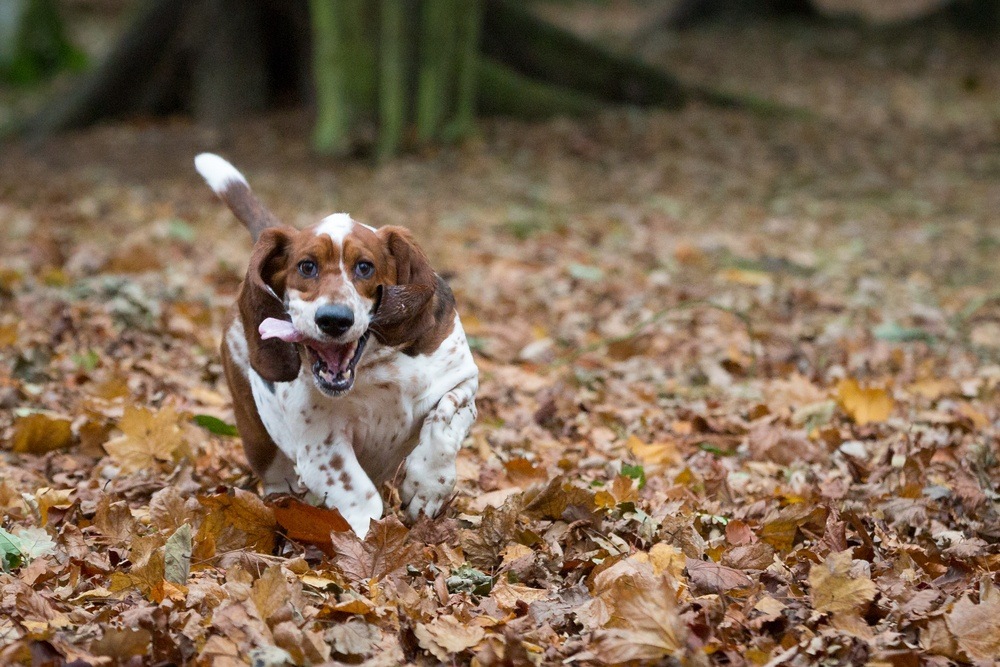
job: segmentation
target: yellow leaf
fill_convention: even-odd
[[[67,418],[40,413],[35,413],[19,418],[15,421],[12,442],[13,451],[17,453],[43,454],[52,451],[68,447],[72,442],[71,421]]]
[[[851,550],[843,551],[830,553],[824,562],[811,565],[809,576],[813,608],[819,612],[840,613],[856,613],[874,598],[876,591],[875,585],[869,577],[850,572],[853,562]]]
[[[642,463],[647,473],[655,475],[663,471],[666,467],[674,464],[681,459],[675,441],[667,440],[649,444],[645,443],[635,435],[631,435],[627,440],[626,445],[631,453]]]
[[[718,276],[723,280],[752,287],[756,287],[770,284],[773,278],[767,272],[730,268],[719,272]]]
[[[179,416],[173,408],[168,406],[155,412],[144,408],[127,407],[118,427],[124,434],[111,440],[104,444],[104,449],[126,474],[140,470],[158,467],[159,462],[168,462],[178,460],[186,447],[179,423]]]
[[[846,378],[839,383],[837,389],[837,399],[842,408],[854,422],[860,425],[876,422],[884,422],[891,414],[894,407],[894,400],[885,387],[862,387],[854,378]]]
[[[675,581],[683,581],[683,571],[686,566],[686,556],[681,550],[664,542],[660,542],[653,545],[649,552],[650,563],[654,570],[655,574],[659,575],[665,572],[671,576]]]

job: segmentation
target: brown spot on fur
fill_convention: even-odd
[[[330,464],[334,470],[342,470],[344,465],[344,461],[343,457],[339,454],[335,454],[331,459]]]
[[[340,473],[340,482],[342,483],[344,490],[348,491],[352,490],[352,479],[350,475],[345,471]]]

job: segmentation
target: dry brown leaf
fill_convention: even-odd
[[[858,613],[865,606],[874,599],[876,592],[875,584],[869,578],[852,574],[853,559],[851,550],[831,552],[823,563],[813,564],[810,569],[809,579],[813,609],[827,613]]]
[[[487,507],[483,513],[480,525],[476,530],[462,531],[462,548],[471,565],[483,571],[488,571],[496,565],[503,550],[514,533],[522,506],[520,497],[512,497],[507,499],[501,508]]]
[[[531,498],[524,507],[525,512],[539,518],[546,518],[556,520],[563,519],[567,511],[574,510],[583,515],[589,515],[595,509],[595,504],[593,494],[586,490],[573,485],[560,476],[551,480],[548,485]]]
[[[107,495],[103,495],[98,502],[94,519],[94,526],[114,544],[120,544],[130,541],[135,534],[138,526],[127,503],[123,501],[112,502],[111,497]]]
[[[519,456],[508,461],[503,465],[508,478],[512,484],[522,489],[527,488],[534,484],[545,483],[548,479],[548,475],[544,467],[537,466],[527,459]]]
[[[289,601],[290,592],[288,582],[280,565],[271,565],[253,584],[251,598],[261,618],[266,622],[283,606]]]
[[[429,623],[418,623],[414,629],[419,645],[433,655],[439,660],[446,663],[452,662],[454,656],[477,645],[485,637],[485,630],[481,627],[461,622],[455,616],[439,616]]]
[[[613,664],[643,660],[652,661],[679,654],[685,645],[686,629],[679,615],[676,603],[676,594],[667,575],[655,575],[649,564],[637,563],[621,570],[627,572],[613,579],[600,594],[614,609],[605,627],[595,632],[589,649],[602,663]]]
[[[686,558],[686,568],[692,591],[697,595],[708,593],[722,593],[737,589],[750,587],[753,582],[748,576],[738,570],[710,562]]]
[[[273,513],[257,495],[240,489],[233,489],[231,493],[199,497],[198,500],[206,510],[206,514],[196,536],[196,559],[213,557],[216,552],[249,549],[262,553],[273,552],[276,524]],[[211,544],[211,553],[207,553],[205,548],[198,545]]]
[[[974,604],[967,594],[960,599],[946,616],[947,627],[954,636],[959,646],[972,661],[991,661],[1000,656],[1000,592],[987,579],[979,604]]]
[[[863,387],[854,378],[846,378],[837,385],[837,399],[841,407],[853,421],[859,425],[883,422],[891,415],[895,405],[894,399],[885,387]]]
[[[118,572],[112,574],[109,588],[114,593],[134,587],[139,589],[152,601],[157,603],[162,602],[166,595],[164,587],[165,583],[164,576],[165,569],[163,549],[158,549],[150,555],[146,561],[140,565],[134,565],[127,574]]]
[[[353,532],[333,533],[331,537],[332,545],[335,552],[334,561],[348,579],[358,582],[364,582],[370,579],[380,579],[405,566],[414,563],[421,548],[408,540],[409,532],[394,515],[390,515],[379,521],[372,522],[370,529],[363,542]]]
[[[634,503],[639,500],[638,487],[636,480],[623,475],[617,475],[610,486],[596,492],[594,496],[594,501],[597,507],[603,509],[612,509],[623,503]]]
[[[501,577],[491,590],[491,596],[501,608],[510,611],[516,608],[519,602],[527,604],[548,598],[548,591],[529,587],[521,584],[513,584],[508,582],[505,577]]]
[[[104,449],[125,474],[145,469],[156,469],[160,463],[175,461],[183,454],[186,447],[180,425],[180,416],[170,405],[157,411],[129,406],[118,425],[123,434],[105,443]]]
[[[680,549],[662,542],[653,545],[649,552],[649,559],[650,563],[653,567],[655,574],[667,573],[675,581],[683,581],[683,571],[686,566],[686,557]]]

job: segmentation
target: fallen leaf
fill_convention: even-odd
[[[198,500],[207,512],[196,536],[196,542],[212,543],[211,554],[201,554],[202,558],[214,556],[217,551],[248,549],[262,553],[273,552],[276,524],[272,510],[255,494],[239,489],[233,489],[231,493],[199,497]]]
[[[823,563],[816,563],[811,566],[809,574],[809,581],[811,592],[812,605],[815,610],[828,613],[856,613],[875,598],[876,588],[870,578],[852,575],[851,571],[853,563],[851,550],[831,552]]]
[[[837,399],[842,408],[854,422],[860,425],[883,422],[891,415],[895,405],[894,400],[888,390],[883,387],[862,387],[854,378],[846,378],[837,385]]]
[[[371,527],[363,542],[352,531],[331,534],[331,542],[335,552],[334,561],[345,576],[354,581],[363,582],[373,579],[377,580],[415,561],[419,546],[408,541],[409,530],[392,514],[382,520],[372,522]]]
[[[172,407],[165,407],[157,411],[129,406],[118,425],[123,434],[105,443],[104,449],[125,474],[144,469],[156,469],[161,462],[171,462],[177,460],[185,448],[185,442],[179,425],[180,417]]]
[[[979,604],[974,604],[967,594],[958,600],[946,616],[947,627],[954,636],[959,646],[972,661],[993,661],[1000,655],[1000,592],[989,582],[984,588]]]
[[[500,607],[508,611],[512,611],[517,607],[519,602],[526,604],[545,599],[548,595],[548,591],[529,587],[522,584],[513,584],[506,581],[505,577],[500,577],[500,579],[493,587],[490,594]]]
[[[286,496],[267,503],[272,510],[278,524],[288,539],[315,546],[331,557],[335,553],[330,538],[331,532],[347,532],[351,530],[350,526],[342,516],[338,510],[318,507],[304,503],[290,496]]]
[[[489,571],[496,565],[503,550],[514,533],[522,506],[520,497],[512,497],[507,499],[501,508],[487,507],[483,513],[480,525],[476,530],[462,532],[462,548],[470,563],[480,570]]]
[[[481,627],[461,622],[453,616],[439,616],[429,623],[418,623],[414,629],[419,645],[444,663],[451,663],[455,655],[475,646],[485,637],[485,630]]]
[[[288,602],[290,593],[288,582],[280,565],[271,565],[253,584],[251,598],[261,618],[266,622],[283,606]]]
[[[654,574],[650,565],[641,563],[631,568],[630,572],[616,578],[601,594],[613,605],[613,612],[605,627],[596,631],[590,649],[603,663],[617,664],[632,661],[654,661],[680,653],[685,645],[686,630],[677,610],[676,594],[667,576]]]
[[[180,585],[186,584],[190,574],[192,547],[192,530],[190,524],[184,524],[173,533],[167,540],[164,550],[164,567],[165,571],[164,578],[169,582]]]
[[[681,458],[675,441],[665,439],[652,443],[647,443],[632,434],[626,442],[629,451],[640,461],[650,474],[660,474],[669,466],[676,464]]]
[[[736,569],[710,562],[687,558],[686,565],[688,576],[693,592],[697,595],[708,593],[724,593],[736,589],[750,587],[753,582],[748,576]]]
[[[72,444],[73,438],[71,422],[68,418],[41,413],[34,413],[15,419],[12,440],[12,448],[14,452],[40,455],[48,452],[67,448]]]

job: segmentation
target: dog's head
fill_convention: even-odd
[[[303,360],[310,366],[316,386],[325,394],[333,396],[347,393],[353,386],[359,363],[371,335],[383,345],[398,347],[404,352],[440,321],[442,305],[451,303],[450,293],[406,228],[388,226],[377,230],[357,222],[346,214],[335,214],[302,231],[282,224],[254,196],[242,175],[221,157],[204,153],[195,159],[196,169],[250,231],[255,244],[237,303],[247,338],[250,364],[268,382],[287,382],[298,377]]]

